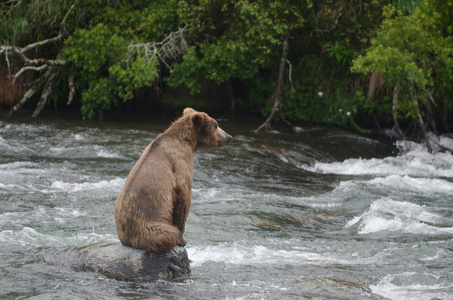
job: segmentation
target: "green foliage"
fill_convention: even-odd
[[[415,118],[417,114],[410,97],[405,97],[409,92],[408,88],[411,84],[417,88],[419,98],[427,102],[430,95],[443,95],[438,100],[449,99],[446,94],[451,92],[451,86],[445,83],[453,81],[453,43],[450,35],[444,36],[450,30],[451,24],[441,12],[446,10],[452,12],[452,1],[422,1],[412,14],[406,16],[400,11],[391,6],[386,7],[384,11],[385,19],[381,25],[376,36],[371,42],[371,47],[367,49],[366,55],[358,57],[353,64],[352,71],[365,74],[373,72],[384,75],[389,85],[397,87],[403,94],[398,104],[399,115],[404,118]],[[451,106],[450,100],[446,100],[449,106]]]
[[[275,1],[267,1],[263,2],[257,1],[241,0],[230,2],[215,0],[208,0],[204,1],[179,1],[178,15],[181,21],[190,25],[193,38],[197,40],[196,44],[185,54],[182,62],[178,62],[173,66],[174,71],[168,79],[169,84],[173,86],[186,85],[195,94],[201,89],[198,80],[201,76],[210,79],[219,84],[231,78],[245,80],[255,77],[263,68],[268,68],[275,65],[276,58],[281,54],[280,46],[285,36],[302,25],[303,20],[300,8],[287,2]]]
[[[338,91],[329,97],[325,97],[324,93],[321,91],[313,95],[299,93],[286,90],[284,94],[285,101],[282,107],[281,116],[289,120],[302,120],[308,122],[312,122],[338,126],[346,128],[351,128],[358,131],[363,131],[356,123],[354,119],[359,109],[363,108],[366,101],[362,93],[358,91],[352,96],[344,94]]]
[[[115,78],[117,85],[117,92],[120,98],[125,101],[129,100],[133,98],[133,91],[139,88],[145,87],[150,85],[157,79],[158,75],[158,62],[156,56],[152,59],[148,60],[140,56],[137,56],[130,66],[124,68],[117,64],[110,67],[109,72],[110,75]]]
[[[134,0],[24,0],[0,3],[0,43],[21,46],[55,36],[60,32],[68,33],[64,44],[58,43],[41,51],[50,57],[66,60],[69,64],[58,84],[58,90],[50,98],[57,107],[67,91],[67,77],[72,64],[76,67],[77,100],[85,118],[101,117],[103,111],[121,103],[134,100],[138,90],[165,88],[165,83],[172,87],[183,85],[194,95],[202,92],[202,83],[218,85],[228,82],[236,94],[236,107],[256,110],[267,116],[273,107],[272,95],[275,90],[277,77],[282,54],[282,42],[288,37],[289,47],[280,107],[276,117],[294,121],[315,122],[360,130],[356,123],[372,115],[382,120],[392,118],[392,87],[396,86],[400,91],[397,112],[399,118],[409,120],[415,116],[416,110],[409,95],[409,87],[414,86],[417,97],[429,102],[432,94],[439,108],[433,114],[441,115],[447,128],[447,118],[453,107],[453,56],[452,52],[453,20],[453,0],[326,0],[322,1],[274,0],[263,1],[253,0]],[[380,94],[365,98],[367,82],[362,75],[374,72],[385,75],[385,85]],[[162,103],[167,106],[183,104],[189,97],[177,98],[164,95]],[[145,101],[157,101],[149,97]]]
[[[336,59],[337,62],[348,70],[350,67],[353,60],[357,55],[357,54],[354,50],[347,47],[340,41],[335,41],[335,43],[327,48],[327,52],[329,53],[329,57],[332,58]]]
[[[401,81],[409,78],[411,73],[414,73],[416,83],[425,86],[430,84],[430,74],[418,66],[426,61],[426,56],[430,51],[435,42],[429,32],[424,30],[420,19],[413,16],[403,18],[402,13],[389,6],[384,11],[384,15],[386,19],[382,24],[377,36],[372,41],[372,45],[367,51],[366,56],[359,57],[355,62],[352,70],[356,72],[368,73],[373,72],[379,73],[385,75],[389,83],[394,86]]]
[[[81,110],[84,116],[91,118],[95,115],[95,111],[99,108],[99,116],[101,116],[101,111],[110,108],[112,104],[116,103],[114,92],[116,86],[112,78],[109,78],[109,63],[114,62],[124,55],[125,49],[124,41],[121,37],[116,35],[104,24],[100,23],[90,29],[82,29],[78,30],[70,37],[66,40],[66,47],[62,57],[67,61],[74,63],[78,70],[78,74],[80,74],[79,85],[82,84],[84,87],[82,94],[82,105]],[[103,44],[103,48],[98,46]]]
[[[74,1],[58,0],[43,0],[39,1],[33,0],[23,0],[21,1],[3,1],[0,5],[0,44],[22,46],[55,36],[60,29],[70,27],[72,17],[68,17],[63,24],[64,18]]]
[[[116,99],[112,95],[112,82],[110,82],[108,78],[103,77],[96,81],[90,82],[88,89],[84,91],[82,98],[82,104],[81,111],[84,117],[91,118],[95,116],[96,112],[98,113],[98,117],[102,119],[103,114],[103,110],[109,109],[112,104],[116,104]]]
[[[392,5],[406,15],[410,13],[419,5],[421,0],[395,0],[391,1],[391,3]]]
[[[119,100],[125,102],[131,100],[134,96],[134,91],[140,88],[152,86],[156,84],[160,71],[158,58],[154,56],[147,56],[146,51],[139,51],[140,47],[131,47],[135,45],[157,38],[162,38],[166,26],[173,23],[168,19],[174,19],[174,12],[168,12],[173,2],[155,1],[151,7],[149,1],[137,1],[131,4],[126,1],[118,1],[118,7],[105,7],[100,5],[105,1],[94,0],[85,2],[89,5],[86,9],[93,15],[87,28],[79,28],[66,40],[63,58],[76,66],[79,74],[78,83],[82,91],[82,104],[81,111],[85,117],[90,118],[97,116],[102,117],[102,111],[109,109],[114,105],[118,104]]]
[[[239,108],[251,109],[255,109],[260,111],[264,115],[268,114],[271,111],[273,104],[268,100],[270,96],[275,88],[269,80],[269,76],[268,72],[263,71],[252,77],[248,79],[244,80],[245,83],[248,88],[248,93],[244,96],[237,99],[236,103]]]

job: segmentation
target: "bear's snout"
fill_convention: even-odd
[[[227,136],[225,140],[226,140],[226,141],[225,145],[230,143],[232,140],[232,136],[227,134]]]
[[[224,131],[222,129],[218,128],[218,129],[220,132],[219,146],[223,146],[228,144],[232,141],[233,137],[232,136],[228,134]]]

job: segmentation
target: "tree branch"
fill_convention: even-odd
[[[6,59],[10,79],[12,84],[22,75],[27,71],[40,72],[46,71],[38,79],[33,82],[26,85],[28,89],[21,100],[9,111],[9,116],[19,109],[45,84],[41,97],[33,114],[34,118],[41,112],[47,101],[48,97],[51,93],[59,76],[68,62],[58,59],[58,54],[55,59],[41,58],[33,58],[36,54],[38,49],[45,47],[64,40],[68,33],[65,27],[65,23],[68,17],[80,1],[74,0],[74,2],[67,11],[61,22],[58,22],[61,15],[57,13],[54,17],[48,20],[51,27],[55,29],[59,28],[59,32],[57,36],[52,37],[29,44],[23,47],[4,45],[0,45],[0,55],[4,54]],[[75,92],[74,80],[75,74],[75,68],[72,68],[68,80],[69,91],[68,104],[70,104],[74,96]],[[20,69],[13,76],[11,73],[11,65],[9,59],[9,55],[16,55],[23,63]],[[37,4],[40,8],[49,4],[49,9],[53,0],[46,0]],[[17,0],[17,4],[15,0],[10,0],[11,7],[16,7],[22,3],[22,0]]]
[[[71,104],[75,94],[75,87],[74,82],[76,71],[75,65],[73,64],[71,68],[71,71],[69,76],[68,79],[69,94],[67,103],[65,104],[69,105]]]
[[[78,1],[76,0],[73,4],[69,9],[65,16],[64,17],[61,23],[61,24],[66,31],[65,24],[66,20],[70,13],[73,9]]]
[[[267,132],[272,129],[270,123],[274,116],[275,112],[279,110],[281,106],[281,89],[283,85],[284,76],[284,72],[288,54],[288,36],[287,34],[283,42],[283,47],[281,60],[280,64],[279,69],[278,79],[276,88],[270,99],[274,99],[274,105],[272,110],[269,116],[264,123],[254,131],[257,132],[264,128]]]
[[[37,84],[33,84],[27,91],[24,95],[22,99],[9,111],[8,115],[10,116],[22,107],[38,90],[42,85],[51,75],[51,69],[48,69],[41,77],[40,79],[35,82]]]
[[[186,53],[188,49],[188,45],[183,35],[188,31],[189,27],[187,24],[184,28],[180,28],[176,31],[172,32],[161,41],[159,42],[154,41],[147,43],[138,43],[132,44],[128,46],[129,52],[129,56],[126,62],[129,66],[130,61],[133,56],[133,50],[135,49],[139,55],[143,50],[144,54],[143,55],[148,61],[156,57],[165,65],[170,72],[172,72],[170,65],[167,61],[169,59],[176,59]]]
[[[392,114],[394,122],[394,127],[404,140],[406,140],[406,137],[401,128],[397,119],[397,105],[399,92],[397,86],[395,86],[393,92],[393,93]]]
[[[17,78],[24,72],[28,70],[39,71],[43,71],[49,66],[63,66],[67,63],[62,60],[51,60],[42,58],[34,59],[30,59],[25,53],[31,50],[44,45],[60,40],[64,36],[61,33],[56,37],[30,44],[22,48],[15,46],[0,46],[0,54],[4,53],[6,58],[9,71],[10,72],[11,68],[8,57],[9,53],[12,52],[16,53],[21,59],[24,62],[25,66],[19,70],[16,74],[10,77],[14,83]],[[37,66],[39,65],[47,65],[47,67],[29,67],[32,66]]]
[[[442,145],[438,142],[434,140],[434,139],[429,136],[427,137],[436,145],[440,148],[445,151],[449,151],[449,152],[453,153],[453,149]]]
[[[58,35],[58,36],[37,42],[30,44],[23,48],[21,48],[21,52],[24,53],[35,48],[40,47],[47,44],[59,41],[61,39],[65,36],[64,35],[61,31]]]
[[[41,95],[41,97],[34,112],[33,111],[32,117],[35,118],[40,114],[45,105],[47,101],[48,97],[52,91],[58,77],[61,72],[62,68],[55,67],[51,67],[49,70],[51,74],[47,82]]]
[[[33,116],[36,117],[42,109],[54,85],[54,82],[60,72],[67,63],[66,61],[55,59],[54,60],[42,58],[30,59],[26,54],[26,52],[33,50],[48,44],[53,43],[62,39],[64,35],[61,32],[58,36],[30,44],[22,48],[15,46],[0,46],[0,54],[5,54],[7,60],[9,75],[12,84],[16,83],[17,78],[27,71],[32,71],[39,72],[46,71],[41,77],[30,85],[30,87],[19,102],[9,111],[9,115],[11,115],[22,107],[39,89],[47,80],[47,83],[37,107]],[[11,68],[8,57],[9,53],[15,53],[23,61],[24,65],[22,68],[13,75],[11,75]]]
[[[417,117],[417,121],[424,137],[425,138],[425,142],[427,146],[429,154],[430,153],[432,153],[432,146],[431,146],[429,137],[426,131],[425,125],[422,118],[419,107],[419,104],[414,91],[414,73],[410,72],[411,76],[411,80],[408,81],[409,91],[411,99],[416,111]]]
[[[20,69],[16,74],[11,76],[10,78],[11,80],[11,84],[14,85],[16,80],[20,75],[26,71],[34,71],[38,72],[46,70],[48,67],[49,66],[45,64],[38,67],[30,66],[26,66]]]

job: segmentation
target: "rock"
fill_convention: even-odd
[[[159,255],[142,250],[122,245],[119,241],[105,241],[88,246],[71,252],[66,254],[66,263],[73,269],[77,271],[91,271],[101,273],[108,277],[119,280],[136,281],[152,281],[158,279],[172,280],[186,277],[191,273],[187,251],[184,247],[177,246],[167,253]]]

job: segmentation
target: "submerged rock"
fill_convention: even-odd
[[[190,273],[190,268],[188,256],[186,249],[180,246],[176,246],[170,251],[161,255],[148,252],[145,250],[137,249],[123,245],[118,241],[108,241],[98,243],[67,253],[66,262],[72,269],[79,271],[91,271],[101,273],[108,277],[119,280],[136,281],[150,281],[158,279],[164,279],[169,280],[187,277]]]

